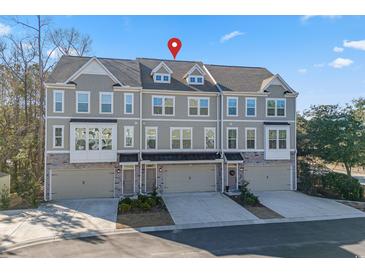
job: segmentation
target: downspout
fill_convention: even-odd
[[[294,108],[295,106],[295,129],[294,134],[295,140],[294,138],[295,148],[295,154],[294,171],[294,183],[293,190],[297,190],[297,112],[296,114],[297,106],[297,93],[295,96]]]
[[[45,93],[45,130],[44,153],[44,200],[47,201],[48,201],[47,196],[47,171],[47,141],[48,143],[47,134],[48,128],[47,124],[48,116],[48,98],[48,89],[46,86]],[[65,96],[64,94],[63,96]],[[64,99],[63,101],[65,101]],[[50,189],[49,191],[51,191]],[[64,133],[63,134],[64,136]]]
[[[139,100],[140,105],[139,108],[140,118],[139,121],[139,159],[139,175],[140,173],[139,180],[139,192],[141,195],[142,191],[142,162],[141,164],[142,158],[142,90],[141,88],[139,95],[140,93]]]

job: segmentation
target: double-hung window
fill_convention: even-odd
[[[77,91],[76,94],[76,112],[79,113],[89,113],[90,111],[90,92],[86,91]]]
[[[133,114],[134,110],[133,111],[134,98],[134,94],[132,93],[125,93],[124,96],[124,114]]]
[[[124,147],[133,147],[134,145],[134,127],[132,126],[125,126],[124,129]]]
[[[247,150],[251,150],[256,149],[256,128],[247,128],[245,129],[246,143],[246,148]]]
[[[160,115],[173,116],[174,114],[175,101],[175,97],[169,96],[153,96],[152,99],[153,116],[154,115]]]
[[[228,149],[237,149],[237,128],[227,128],[227,145]]]
[[[216,132],[215,128],[205,128],[205,149],[215,149],[215,138]]]
[[[269,129],[269,149],[287,149],[287,130],[283,129]]]
[[[155,73],[154,76],[154,82],[157,83],[170,83],[171,78],[170,74],[160,73]]]
[[[238,114],[238,109],[237,111],[238,103],[238,98],[236,97],[228,97],[227,100],[227,116],[237,116]]]
[[[64,146],[64,126],[53,126],[53,147],[56,148],[63,148]]]
[[[75,150],[78,151],[85,151],[86,149],[86,132],[86,128],[75,128]]]
[[[192,147],[192,129],[190,128],[171,128],[171,149],[191,149]]]
[[[53,111],[56,113],[63,113],[64,111],[64,91],[62,90],[54,90],[53,93],[53,101],[54,99],[53,106]]]
[[[99,95],[99,101],[100,103],[99,108],[99,112],[102,114],[109,114],[113,113],[113,93],[111,92],[100,92]]]
[[[157,149],[157,127],[147,127],[145,128],[146,142],[146,149]]]
[[[256,98],[246,98],[246,116],[249,117],[255,117],[256,115]]]
[[[189,112],[189,116],[209,116],[209,98],[188,98],[188,104]]]
[[[266,102],[266,115],[272,117],[285,117],[286,115],[286,100],[284,99],[267,99]]]

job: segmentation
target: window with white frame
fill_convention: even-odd
[[[190,75],[188,78],[188,84],[193,85],[203,85],[204,83],[204,77],[202,76]]]
[[[214,128],[205,128],[205,149],[215,149],[215,141],[216,129]]]
[[[237,106],[238,102],[238,98],[236,97],[228,97],[227,100],[227,116],[237,116],[238,114]]]
[[[134,94],[130,93],[125,93],[124,96],[124,114],[133,114],[134,110],[133,111],[134,99]]]
[[[102,146],[101,149],[104,150],[112,150],[113,146],[112,133],[112,128],[102,128],[102,132],[101,137]]]
[[[250,150],[252,149],[256,149],[256,129],[254,128],[247,128],[245,129],[246,143],[246,149]]]
[[[283,129],[269,129],[269,149],[287,149],[287,130]]]
[[[112,150],[112,128],[108,128],[88,127],[89,128],[81,127],[77,127],[75,130],[75,151],[93,151],[108,150]]]
[[[276,117],[285,117],[286,113],[286,100],[284,99],[267,99],[266,102],[266,114],[267,116]]]
[[[100,113],[113,113],[113,93],[111,92],[100,92],[99,95],[99,100],[100,104],[99,109]]]
[[[246,98],[246,116],[249,117],[255,117],[256,115],[256,98]]]
[[[99,150],[100,148],[100,133],[99,128],[89,128],[88,131],[88,142],[89,150]]]
[[[154,115],[160,115],[173,116],[174,114],[175,101],[175,97],[169,96],[153,96],[152,99],[153,116]]]
[[[86,128],[82,128],[82,127],[80,128],[75,128],[75,150],[78,151],[85,151],[86,149],[86,141],[87,143],[86,136]]]
[[[56,148],[63,148],[64,146],[64,126],[54,126],[53,129],[53,137],[54,135],[53,143],[53,147]]]
[[[124,147],[133,147],[134,145],[134,127],[132,126],[125,126],[124,129]]]
[[[237,149],[237,128],[227,128],[227,145],[228,149]]]
[[[209,98],[197,98],[189,97],[188,100],[189,116],[209,116]]]
[[[157,149],[157,127],[146,127],[145,131],[146,139],[146,149]]]
[[[154,76],[154,82],[157,83],[170,83],[171,79],[171,78],[170,74],[162,73],[155,73]]]
[[[76,94],[76,112],[79,113],[89,113],[90,111],[90,92],[77,91]]]
[[[64,91],[62,90],[54,90],[53,93],[54,104],[53,105],[53,109],[55,113],[63,113],[64,111]]]
[[[192,147],[192,129],[190,128],[171,128],[171,149],[191,149]]]

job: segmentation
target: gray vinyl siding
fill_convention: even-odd
[[[117,135],[117,146],[118,150],[135,150],[139,149],[139,142],[140,138],[139,131],[140,127],[139,126],[139,121],[135,120],[118,120]],[[125,147],[124,144],[124,127],[126,126],[133,126],[134,128],[134,143],[133,147]]]

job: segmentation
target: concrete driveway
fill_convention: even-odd
[[[259,197],[261,203],[287,218],[316,219],[320,220],[331,219],[353,218],[358,217],[365,217],[365,213],[353,208],[340,203],[333,200],[310,196],[299,192],[291,191],[265,191],[256,193]]]
[[[28,210],[0,211],[0,248],[23,242],[31,241],[37,239],[42,239],[64,235],[88,232],[96,232],[115,229],[115,223],[117,216],[118,199],[80,199],[78,200],[67,200],[59,202],[43,204],[37,209]]]
[[[204,192],[200,193],[178,193],[164,194],[163,199],[173,220],[177,225],[192,224],[200,224],[224,222],[231,221],[235,221],[258,220],[258,218],[232,200],[220,193],[212,192]]]

